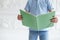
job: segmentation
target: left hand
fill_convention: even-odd
[[[58,18],[56,17],[55,17],[51,19],[51,22],[56,23],[58,22]]]

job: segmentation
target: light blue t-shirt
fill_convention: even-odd
[[[48,12],[48,10],[51,10],[52,9],[51,2],[50,4],[49,0],[28,0],[27,4],[25,8],[26,11],[29,12],[34,15],[44,14]]]
[[[28,0],[28,1],[25,8],[26,11],[29,12],[34,15],[46,14],[49,10],[52,10],[52,5],[51,5],[49,0]]]

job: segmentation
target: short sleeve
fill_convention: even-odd
[[[52,3],[48,0],[45,0],[47,1],[47,10],[51,10],[55,8],[52,7]]]
[[[30,10],[30,8],[29,1],[28,1],[25,7],[25,9],[28,13]]]

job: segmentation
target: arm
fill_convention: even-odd
[[[57,17],[53,17],[51,20],[51,22],[56,23],[58,22],[58,18]],[[52,10],[49,10],[49,12],[52,12]]]
[[[47,0],[47,10],[50,12],[52,12],[52,8],[53,10],[52,5],[49,1],[50,0]],[[58,18],[56,17],[55,17],[51,19],[51,22],[56,23],[58,22]]]
[[[53,12],[51,11],[55,8],[52,7],[52,2],[51,4],[49,0],[46,0],[47,6],[48,13],[49,12]]]
[[[26,5],[25,10],[27,13],[30,11],[29,0]],[[18,15],[17,18],[18,20],[22,20],[22,15]]]
[[[53,17],[51,20],[51,22],[56,23],[58,22],[58,18],[57,17]],[[49,10],[49,12],[52,12],[52,10]]]
[[[52,10],[49,10],[49,12],[52,12]]]
[[[30,6],[29,1],[28,1],[25,7],[26,8],[24,8],[27,13],[30,12]]]

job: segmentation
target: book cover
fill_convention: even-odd
[[[53,27],[54,23],[50,21],[52,20],[51,19],[55,16],[55,11],[47,13],[48,14],[44,14],[36,16],[35,16],[22,10],[20,10],[20,12],[23,18],[22,19],[22,23],[23,25],[33,29],[35,30],[39,30],[50,27]]]

